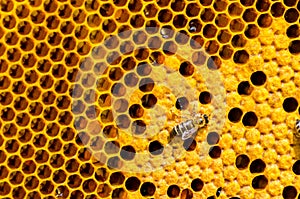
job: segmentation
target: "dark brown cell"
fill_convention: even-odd
[[[241,170],[247,168],[250,162],[250,160],[248,156],[244,154],[240,154],[242,155],[238,155],[236,158],[235,164],[237,168]]]
[[[293,25],[292,25],[287,28],[286,35],[290,38],[296,38],[300,36],[300,30],[299,25],[295,24]]]
[[[264,172],[264,171],[266,167],[266,166],[265,162],[261,159],[255,159],[257,160],[253,160],[250,165],[250,172],[253,173],[260,173]]]
[[[16,45],[19,40],[19,38],[16,32],[8,32],[5,36],[4,41],[5,39],[6,44],[11,45]],[[21,40],[21,46],[22,50],[26,51],[30,51],[33,47],[33,41],[29,38],[25,38]],[[1,43],[2,47],[3,50],[1,51],[4,51],[4,47],[5,48],[3,44],[2,45]],[[2,55],[5,52],[1,52]],[[27,42],[29,43],[26,43]],[[24,44],[25,43],[27,44]]]
[[[241,3],[242,5],[248,7],[246,6],[250,6],[254,4],[254,0],[241,0]]]
[[[97,181],[102,182],[106,181],[108,178],[110,174],[107,170],[106,168],[98,168],[95,172],[95,177]]]
[[[235,3],[231,3],[228,8],[229,15],[232,16],[237,16],[241,15],[241,14],[243,10],[242,5],[241,7],[240,3],[236,2]]]
[[[42,149],[38,151],[35,153],[35,160],[36,162],[42,164],[40,163],[44,163],[48,161],[49,157],[49,155],[47,151]]]
[[[272,17],[268,14],[263,14],[259,16],[257,22],[258,20],[258,25],[263,28],[266,28],[271,26],[272,22]]]
[[[212,96],[208,91],[204,91],[200,93],[199,98],[199,102],[202,104],[207,104],[211,103],[212,97]]]
[[[293,171],[295,175],[300,175],[300,160],[298,160],[293,164],[292,171]]]
[[[293,54],[299,54],[300,52],[300,40],[292,40],[294,41],[290,42],[289,47],[289,52]]]
[[[163,146],[159,141],[155,140],[155,141],[150,142],[149,147],[149,152],[153,155],[159,155],[163,152],[164,148]]]
[[[237,108],[233,108],[229,111],[228,116],[228,118],[230,121],[235,123],[240,121],[241,118],[243,114],[243,111],[239,108],[235,107]]]
[[[293,97],[287,97],[289,98],[285,98],[283,102],[283,108],[286,112],[290,113],[288,112],[293,112],[297,110],[298,106],[298,104],[297,100]]]
[[[166,9],[163,9],[159,11],[158,15],[158,19],[161,23],[165,23],[169,22],[172,18],[172,12],[170,10]]]
[[[76,174],[74,174],[68,177],[68,186],[73,189],[74,189],[80,186],[82,182],[82,178],[78,175]]]
[[[293,186],[288,186],[284,187],[282,194],[283,198],[286,199],[292,199],[296,198],[297,194],[297,189]]]
[[[119,185],[123,184],[123,183],[125,179],[125,177],[123,173],[121,172],[115,172],[111,174],[109,180],[110,184],[113,186]]]
[[[130,177],[126,180],[125,185],[126,189],[129,191],[137,191],[139,189],[141,182],[137,177],[131,176],[133,177]]]
[[[243,81],[239,83],[237,90],[240,95],[250,95],[252,93],[253,89],[254,88],[250,85],[249,81]]]
[[[299,11],[298,13],[297,9],[293,8],[291,8],[287,10],[284,15],[285,20],[289,23],[293,23],[297,21],[299,17]]]
[[[226,27],[228,25],[229,21],[229,17],[225,14],[221,13],[223,14],[218,14],[216,18],[215,17],[215,22],[218,27],[223,28],[221,27]]]
[[[208,24],[206,25],[205,25],[203,29],[203,33],[204,37],[209,38],[211,38],[215,36],[217,32],[217,28],[212,24]]]
[[[149,55],[149,60],[152,65],[154,66],[158,66],[164,63],[165,57],[161,52],[152,52],[150,56]]]
[[[137,12],[138,12],[142,9],[143,5],[143,3],[139,0],[132,0],[134,1],[130,1],[128,5],[129,10],[134,13]]]
[[[219,54],[221,58],[226,60],[231,58],[232,55],[234,50],[233,49],[231,46],[232,45],[225,45],[220,49]]]
[[[207,6],[211,5],[212,1],[213,0],[200,0],[200,2],[203,6]]]
[[[256,3],[256,9],[260,12],[264,12],[269,10],[270,4],[269,0],[258,0]]]
[[[233,32],[239,32],[243,30],[245,26],[244,22],[240,19],[238,18],[239,19],[235,19],[231,20],[230,25],[230,30]]]
[[[18,184],[22,183],[22,182],[24,178],[24,174],[23,176],[22,172],[18,171],[14,171],[10,174],[9,178],[10,182],[14,185],[18,185]],[[3,172],[3,167],[6,168],[3,166],[0,167],[1,171],[2,170],[1,174],[2,173],[5,173],[5,171]]]
[[[193,179],[191,183],[191,187],[193,190],[193,191],[197,192],[201,191],[204,185],[204,182],[199,178],[195,178],[197,179]]]
[[[208,144],[211,145],[213,145],[218,144],[218,143],[220,139],[220,135],[216,132],[209,132],[206,139]]]
[[[250,111],[251,112],[247,112],[243,117],[242,122],[244,126],[248,127],[252,127],[256,126],[258,119],[255,113]]]
[[[175,107],[179,110],[183,110],[187,109],[187,108],[189,104],[189,102],[186,97],[181,97],[177,99],[175,105]]]
[[[194,66],[190,63],[186,61],[184,63],[183,61],[180,65],[179,71],[181,75],[184,75],[182,76],[187,77],[193,75],[194,71]]]
[[[71,157],[75,155],[77,151],[77,149],[76,145],[72,143],[67,143],[69,144],[65,144],[63,148],[63,151],[65,152],[63,152],[66,157]]]
[[[191,3],[187,5],[186,9],[186,13],[188,17],[193,17],[198,15],[200,11],[199,5],[195,3]]]
[[[185,7],[185,1],[181,0],[176,0],[171,3],[171,7],[173,11],[178,12],[183,11]]]
[[[291,7],[295,6],[298,1],[296,0],[285,0],[283,1],[286,6]]]
[[[267,77],[263,71],[257,71],[253,73],[252,74],[250,78],[251,81],[253,85],[257,86],[261,86],[264,85],[267,79]]]
[[[255,9],[251,8],[249,8],[245,10],[243,14],[243,20],[246,22],[254,22],[256,19],[258,14]]]
[[[186,18],[184,15],[180,14],[181,15],[176,15],[173,19],[173,25],[176,26],[174,27],[179,29],[185,27],[185,24],[186,26],[188,20]]]
[[[214,21],[213,20],[215,16],[215,15],[214,11],[210,8],[205,8],[201,13],[200,17],[202,21],[207,23],[208,22]]]
[[[20,154],[24,159],[32,157],[35,151],[33,146],[29,144],[25,145],[23,145],[20,150]]]
[[[233,59],[235,63],[239,64],[243,64],[247,63],[249,59],[249,55],[247,51],[245,50],[239,50],[235,52],[234,55]]]
[[[130,20],[130,25],[131,23],[132,27],[137,28],[139,28],[143,26],[145,22],[145,20],[142,15],[138,14],[137,15],[133,15]]]
[[[252,181],[252,187],[256,190],[258,190],[265,189],[265,188],[268,184],[268,180],[264,175],[260,175],[255,177],[254,178]]]
[[[144,78],[140,80],[139,85],[139,89],[143,92],[149,92],[153,90],[151,89],[153,89],[155,85],[154,81],[150,78]]]
[[[284,12],[285,12],[285,8],[283,4],[281,2],[277,2],[273,4],[272,3],[271,9],[271,13],[273,17],[279,17],[283,16]]]
[[[133,146],[129,145],[125,145],[127,146],[124,146],[121,148],[120,155],[122,159],[129,161],[134,159],[136,152]]]
[[[209,151],[209,156],[214,159],[219,158],[221,155],[222,151],[220,147],[221,146],[212,146]]]
[[[151,18],[155,17],[158,11],[158,10],[155,4],[151,3],[151,4],[146,5],[143,12],[144,12],[145,17],[150,18]]]
[[[80,168],[80,170],[79,170],[82,177],[86,178],[92,176],[92,175],[94,172],[94,168],[90,163],[87,163],[83,164]]]
[[[144,112],[144,111],[141,105],[137,104],[134,104],[130,106],[129,110],[129,114],[131,118],[139,118],[143,116]]]
[[[227,8],[227,3],[229,3],[224,0],[215,0],[214,3],[213,8],[214,6],[215,11],[222,12],[220,11],[225,11]]]
[[[141,100],[142,102],[143,107],[147,108],[148,109],[154,107],[157,102],[157,99],[155,95],[151,94],[147,94],[143,96]]]
[[[141,185],[140,190],[140,192],[142,196],[146,197],[147,196],[153,196],[156,190],[156,188],[154,184],[150,182],[145,182]]]
[[[182,199],[192,199],[193,197],[193,193],[190,189],[186,188],[187,189],[182,190],[180,197]]]
[[[201,49],[204,44],[204,40],[202,36],[198,35],[193,36],[190,40],[190,44],[191,48],[196,49]],[[200,53],[202,53],[201,51]]]
[[[232,38],[231,43],[233,47],[237,48],[244,47],[246,45],[247,41],[245,37],[241,34],[237,35],[236,35]]]
[[[230,32],[227,30],[221,30],[218,34],[217,38],[219,42],[223,44],[229,42],[232,36]]]
[[[169,186],[167,190],[167,194],[170,198],[174,198],[178,197],[180,193],[180,189],[179,186],[175,185],[170,185],[172,186]]]

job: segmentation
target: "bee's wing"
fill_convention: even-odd
[[[195,133],[197,132],[197,128],[192,128],[194,129],[191,129],[187,131],[185,131],[182,135],[182,140],[185,140],[189,138]]]

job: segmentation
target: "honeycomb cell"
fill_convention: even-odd
[[[244,22],[240,19],[233,19],[233,21],[232,19],[230,23],[229,27],[230,25],[230,30],[233,32],[239,32],[243,30],[245,25],[244,26]]]
[[[129,161],[134,159],[136,152],[133,146],[129,145],[125,145],[127,146],[124,146],[121,148],[120,155],[122,159]]]
[[[299,54],[300,52],[300,40],[295,40],[291,42],[290,43],[289,48],[288,48],[290,53],[293,54]]]
[[[208,38],[212,38],[216,35],[217,31],[217,28],[212,24],[208,24],[204,26],[203,31],[204,37]]]
[[[177,99],[175,105],[175,107],[179,110],[186,110],[189,104],[189,102],[186,97],[181,97]]]
[[[156,190],[156,188],[154,184],[150,182],[145,182],[141,185],[140,190],[140,192],[142,196],[146,197],[154,195],[154,194]]]
[[[229,111],[228,116],[228,118],[230,121],[235,123],[240,121],[243,114],[243,112],[240,108],[236,107],[234,108],[233,108]]]
[[[178,197],[180,193],[180,189],[179,186],[175,185],[172,185],[168,187],[167,194],[170,198],[174,198]]]
[[[253,160],[250,165],[250,172],[253,173],[260,173],[264,172],[264,171],[266,167],[266,166],[265,162],[261,159],[255,159],[257,160]]]
[[[116,119],[117,127],[121,129],[127,129],[130,125],[131,121],[129,117],[127,115],[123,114],[121,115],[119,115]]]
[[[218,143],[220,139],[220,135],[216,132],[210,132],[207,134],[207,138],[206,139],[208,144],[211,145],[218,144]]]
[[[285,8],[283,4],[281,2],[277,2],[273,4],[272,4],[271,8],[271,12],[272,16],[277,18],[278,17],[284,16],[283,15],[285,11]]]
[[[141,101],[142,101],[143,108],[144,107],[148,109],[153,107],[157,103],[157,99],[155,95],[151,94],[146,94],[142,97]]]
[[[295,175],[300,175],[300,160],[298,160],[295,162],[294,163],[292,167],[292,170]]]
[[[214,159],[219,158],[221,155],[222,151],[220,147],[221,146],[212,146],[209,151],[209,156]]]
[[[117,156],[112,156],[114,157],[110,157],[107,161],[107,165],[109,169],[118,169],[122,168],[123,164],[122,160]]]
[[[284,188],[282,192],[282,195],[284,199],[289,199],[296,198],[297,194],[297,189],[293,186],[288,186],[284,187]]]
[[[299,13],[295,8],[291,8],[287,10],[286,11],[284,15],[285,20],[289,23],[292,23],[297,21],[299,17]]]
[[[149,144],[149,152],[153,155],[159,155],[163,152],[164,148],[163,145],[158,141],[156,140],[152,142]]]
[[[297,24],[293,24],[295,25],[292,25],[287,28],[286,35],[290,38],[296,38],[300,36],[300,29],[298,25]]]
[[[253,85],[257,86],[261,86],[264,85],[267,79],[267,77],[263,71],[257,71],[253,73],[252,72],[250,79]]]
[[[217,38],[219,42],[223,44],[224,43],[225,43],[229,42],[232,36],[230,32],[226,30],[222,30],[220,31],[219,32]],[[226,44],[225,46],[222,47],[225,48]]]
[[[139,61],[141,61],[146,60],[149,56],[149,50],[144,48],[142,48],[135,50],[134,53],[135,58]]]
[[[254,177],[252,181],[252,187],[256,190],[258,190],[265,189],[265,188],[268,184],[268,179],[263,175],[259,175],[255,177]]]
[[[268,14],[263,14],[259,16],[257,20],[259,26],[263,28],[266,28],[271,26],[272,22],[272,17]]]
[[[241,15],[241,14],[243,10],[242,6],[238,3],[236,1],[235,3],[231,3],[228,8],[228,12],[230,16],[237,16]]]
[[[186,151],[193,151],[195,150],[197,146],[197,142],[193,139],[191,138],[187,138],[189,139],[184,140],[183,147]]]

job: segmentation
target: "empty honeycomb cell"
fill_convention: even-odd
[[[16,20],[14,16],[13,15],[9,15],[5,17],[4,17],[2,21],[3,26],[8,29],[12,29],[14,28],[16,24]]]
[[[41,134],[38,134],[34,136],[33,141],[34,146],[38,148],[43,147],[46,145],[47,141],[47,139],[45,135]]]
[[[215,19],[215,23],[218,27],[222,28],[227,26],[229,23],[229,18],[226,14],[222,13],[220,14],[218,14]]]
[[[58,15],[61,16],[59,17],[65,19],[69,18],[72,14],[72,9],[70,5],[66,4],[62,4],[62,6],[61,4],[58,11]]]
[[[238,155],[236,158],[235,164],[238,169],[243,170],[241,169],[246,169],[248,166],[250,162],[250,158],[245,154],[240,154],[242,155]]]
[[[11,184],[16,185],[21,184],[23,182],[24,176],[22,173],[23,172],[17,171],[13,171],[15,172],[10,173],[9,180]]]
[[[252,181],[252,187],[256,190],[258,190],[265,189],[268,184],[268,179],[263,175],[259,175],[255,177],[254,177]]]
[[[264,171],[266,167],[266,166],[265,162],[261,159],[255,159],[257,160],[253,160],[250,165],[250,172],[253,173],[260,173],[264,172]]]
[[[290,38],[296,38],[300,36],[300,29],[298,25],[296,24],[289,26],[286,31],[286,35]]]
[[[186,97],[180,97],[176,100],[175,107],[179,110],[186,110],[188,108],[189,102]]]
[[[237,16],[241,15],[241,14],[243,10],[242,6],[238,3],[236,1],[235,3],[231,3],[228,8],[228,12],[230,16]]]
[[[163,146],[159,141],[155,140],[156,141],[150,142],[149,147],[148,149],[151,154],[154,155],[159,155],[163,152],[164,148]]]
[[[292,23],[297,21],[299,17],[299,13],[295,8],[291,8],[287,10],[286,11],[284,15],[285,20],[289,23]]]
[[[6,44],[11,45],[16,45],[18,42],[19,38],[16,32],[8,32],[5,36],[5,40]],[[33,48],[29,49],[30,50]]]
[[[237,90],[240,95],[250,95],[252,92],[254,88],[250,85],[249,81],[243,81],[239,83]]]
[[[240,121],[243,114],[243,112],[240,108],[236,107],[234,108],[233,108],[229,111],[228,116],[228,118],[230,121],[235,123]]]
[[[195,3],[191,3],[187,5],[186,8],[186,14],[189,18],[190,17],[198,16],[198,15],[200,11],[199,5]]]
[[[205,8],[201,13],[201,14],[200,16],[202,21],[205,22],[210,22],[214,20],[215,16],[215,15],[214,11],[210,8]]]
[[[252,72],[250,79],[253,85],[257,86],[261,86],[264,85],[267,79],[267,78],[266,74],[262,71],[257,71],[253,73]]]
[[[100,197],[104,198],[102,197],[108,197],[110,193],[112,190],[110,186],[108,184],[104,183],[105,184],[99,184],[98,188],[97,189],[97,193]]]
[[[112,156],[114,157],[110,157],[107,161],[107,165],[109,169],[118,169],[122,168],[123,164],[122,160],[117,156]]]
[[[271,9],[271,13],[273,17],[279,17],[283,16],[284,12],[285,12],[285,8],[283,4],[281,2],[277,2],[273,4],[272,3]]]
[[[208,24],[204,26],[203,31],[204,37],[208,38],[212,38],[216,35],[217,31],[217,28],[212,24]]]
[[[96,182],[92,179],[90,179],[83,182],[83,188],[84,192],[89,193],[93,192],[93,190],[94,192],[97,186]]]
[[[173,16],[171,11],[167,9],[163,9],[159,11],[158,15],[158,19],[161,23],[165,23],[169,22],[172,18]]]
[[[54,15],[53,16],[49,16],[46,20],[47,28],[51,30],[51,29],[55,29],[59,26],[60,22],[58,17]]]
[[[38,187],[39,186],[39,182],[38,178],[37,178],[34,176],[28,176],[25,180],[25,188],[30,191],[31,190],[32,190]],[[31,193],[33,193],[32,191]]]
[[[16,169],[20,167],[21,163],[21,158],[19,156],[15,155],[11,155],[8,159],[7,162],[7,166],[12,169]]]
[[[176,28],[182,28],[186,26],[187,22],[187,20],[185,16],[183,15],[176,15],[173,19],[173,24],[175,27]]]
[[[269,0],[258,0],[256,3],[256,9],[260,12],[264,12],[269,10],[270,4]]]
[[[3,131],[3,135],[8,138],[12,137],[16,135],[18,130],[15,124],[11,123],[12,124],[6,124],[4,127]]]
[[[130,106],[129,110],[129,114],[131,118],[139,118],[143,116],[144,112],[144,111],[141,105],[137,104],[134,104]]]
[[[288,186],[284,187],[284,188],[282,192],[282,195],[284,199],[292,199],[296,198],[297,194],[297,189],[293,186]]]
[[[285,98],[283,102],[283,109],[287,112],[292,112],[296,111],[298,107],[298,103],[296,99],[292,97],[287,97],[289,98]]]
[[[286,6],[291,7],[295,6],[297,2],[296,0],[285,0],[283,1]]]
[[[29,145],[26,145],[22,146],[20,150],[20,154],[24,159],[32,157],[34,153],[34,148],[33,146],[28,144]]]
[[[80,170],[79,170],[82,177],[86,178],[92,176],[92,175],[94,172],[94,168],[90,163],[86,163],[82,165],[81,164]]]
[[[54,189],[54,186],[51,181],[47,180],[47,181],[42,182],[40,186],[40,191],[41,193],[46,195],[51,193]]]
[[[292,41],[291,41],[289,46],[288,48],[290,53],[295,54],[299,54],[300,52],[300,40],[294,40]]]
[[[46,132],[48,136],[55,137],[57,134],[58,136],[58,134],[60,130],[60,126],[56,123],[52,122],[54,123],[49,123],[46,128]]]
[[[9,171],[5,166],[0,166],[0,173],[1,171],[0,178],[1,180],[7,178]]]
[[[25,161],[22,165],[22,171],[26,174],[30,174],[34,173],[36,169],[36,165],[34,161],[32,160],[29,160]]]
[[[268,14],[263,14],[259,16],[257,20],[258,21],[258,25],[263,28],[266,28],[271,26],[272,22],[272,17]]]
[[[114,172],[113,174],[112,172],[109,178],[109,181],[112,186],[115,186],[123,184],[123,183],[125,179],[125,177],[123,173],[121,172]]]
[[[207,104],[211,103],[212,97],[212,96],[208,91],[204,91],[200,93],[199,98],[199,102],[202,104]]]
[[[14,8],[14,4],[13,1],[8,0],[6,1],[1,2],[1,11],[8,12],[9,12]]]
[[[127,146],[123,146],[120,151],[120,155],[122,159],[129,161],[134,159],[136,151],[135,151],[134,147],[130,145],[125,145]]]
[[[86,132],[82,131],[83,132],[78,133],[75,138],[76,144],[80,146],[84,146],[88,144],[90,139],[90,137]]]
[[[249,53],[245,50],[239,50],[235,52],[233,57],[233,61],[238,64],[244,64],[248,62],[249,58]]]
[[[221,146],[212,146],[209,150],[209,156],[214,159],[219,158],[221,155],[222,151],[220,147]]]
[[[1,113],[1,117],[3,121],[12,121],[14,119],[15,115],[15,113],[13,109],[8,107],[3,109],[2,109]]]
[[[27,71],[25,74],[25,80],[28,84],[32,84],[36,82],[37,81],[39,77],[37,72],[34,70],[29,70],[31,71]]]
[[[26,192],[22,186],[17,186],[19,187],[15,187],[12,191],[12,195],[14,199],[21,199],[25,197],[26,193]]]
[[[72,189],[74,189],[80,186],[82,182],[82,180],[79,175],[75,174],[74,174],[68,177],[68,186]]]
[[[2,150],[0,150],[0,163],[3,163],[6,159],[6,153]],[[3,142],[2,137],[0,139],[2,140],[1,142],[1,146]]]
[[[41,103],[37,102],[32,102],[29,107],[29,113],[34,116],[37,116],[41,114],[43,110],[43,107]]]
[[[231,42],[232,46],[236,48],[243,47],[246,45],[247,41],[245,37],[241,34],[237,35],[236,35],[232,37]]]
[[[230,23],[230,30],[233,32],[239,32],[243,30],[245,25],[244,24],[242,20],[240,19],[233,19]]]
[[[151,94],[146,94],[142,97],[141,101],[142,101],[143,108],[144,107],[148,109],[153,107],[157,103],[157,99],[155,95]]]
[[[48,152],[42,149],[37,151],[36,150],[35,156],[35,160],[36,162],[42,164],[40,163],[44,163],[48,161],[49,157],[49,156]]]
[[[139,83],[139,89],[143,92],[149,92],[153,90],[155,84],[153,80],[150,78],[142,78]]]
[[[230,32],[227,30],[222,30],[220,31],[219,32],[217,38],[220,43],[225,43],[229,42],[232,36]]]
[[[76,145],[72,143],[67,143],[69,144],[64,145],[63,149],[64,151],[64,155],[67,157],[71,157],[75,155],[77,151],[77,149]]]
[[[298,160],[295,162],[294,163],[292,167],[292,170],[295,175],[300,175],[300,160]]]
[[[21,54],[20,50],[16,48],[11,48],[13,49],[9,49],[6,54],[7,54],[7,59],[12,62],[18,62],[16,61],[20,60],[21,56]]]
[[[105,17],[109,17],[109,16],[113,15],[114,11],[114,7],[110,4],[108,3],[104,3],[106,4],[101,5],[100,10],[99,10],[101,15]]]
[[[104,146],[104,150],[106,154],[114,154],[119,152],[120,150],[120,144],[116,141],[110,141],[106,142]]]
[[[46,37],[47,33],[47,29],[45,27],[41,26],[35,26],[33,30],[33,37],[37,40],[42,40]]]
[[[186,139],[188,140],[184,140],[183,147],[186,151],[194,151],[196,149],[197,143],[194,139],[190,138]]]
[[[153,196],[156,190],[156,188],[154,184],[150,182],[144,182],[141,186],[140,188],[140,192],[142,196],[146,197]]]
[[[179,186],[175,185],[172,185],[168,187],[167,194],[170,198],[174,198],[178,197],[180,193],[180,189]]]
[[[31,126],[30,126],[33,131],[38,132],[42,131],[43,130],[45,126],[45,122],[42,120],[44,119],[38,118],[34,119],[31,121]]]
[[[232,45],[225,45],[219,50],[219,54],[221,58],[225,60],[230,59],[234,51],[232,47],[230,46]]]
[[[4,196],[5,195],[9,194],[10,190],[11,192],[11,187],[10,187],[9,183],[5,182],[1,182],[0,185],[0,195]]]

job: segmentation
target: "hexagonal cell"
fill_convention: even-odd
[[[300,52],[300,40],[294,40],[290,42],[289,47],[289,49],[288,47],[290,53],[293,54],[299,54]]]
[[[163,9],[159,11],[158,15],[158,19],[161,23],[165,23],[169,22],[172,18],[172,16],[173,16],[171,11],[167,9]]]
[[[144,182],[141,186],[140,188],[140,192],[142,196],[146,197],[153,196],[156,190],[156,189],[155,185],[151,182]]]
[[[58,13],[60,17],[60,18],[65,19],[70,17],[72,13],[72,9],[70,5],[68,4],[64,4],[60,5],[58,12]]]
[[[255,113],[250,111],[251,112],[247,112],[243,117],[242,122],[245,127],[251,127],[256,126],[256,125],[258,121],[258,119]]]
[[[185,27],[188,21],[186,17],[185,16],[185,15],[180,14],[175,16],[174,15],[173,22],[174,27],[179,29]]]
[[[259,190],[266,189],[264,188],[268,185],[268,181],[267,177],[266,177],[263,175],[259,175],[255,177],[254,177],[252,181],[252,186],[255,190]]]
[[[108,184],[104,183],[105,184],[99,184],[98,188],[97,189],[97,195],[103,198],[106,197],[108,197],[110,193],[112,190],[110,186]]]
[[[271,9],[271,13],[273,17],[279,17],[283,16],[284,12],[285,12],[285,8],[283,4],[281,2],[277,2],[273,4],[272,3]]]
[[[257,22],[258,20],[258,25],[263,28],[266,28],[271,26],[272,22],[272,18],[269,14],[265,13],[267,14],[262,14],[258,17]]]

